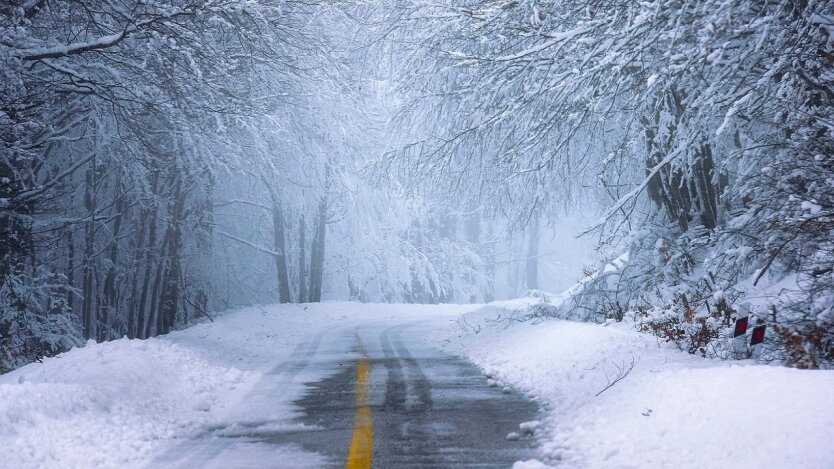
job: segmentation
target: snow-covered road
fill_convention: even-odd
[[[354,426],[357,363],[363,354],[369,365],[367,401],[373,421],[373,449],[376,468],[410,464],[442,466],[470,463],[498,467],[510,466],[516,459],[529,456],[530,440],[510,441],[505,437],[526,419],[535,417],[536,407],[520,395],[491,386],[475,366],[438,348],[458,316],[477,306],[370,305],[336,302],[308,305],[278,305],[241,309],[168,336],[142,341],[126,339],[88,346],[0,376],[0,442],[7,449],[3,467],[341,467],[347,458]]]
[[[276,364],[262,375],[233,414],[227,414],[225,424],[209,426],[193,438],[172,445],[149,463],[148,467],[194,468],[261,467],[343,467],[350,456],[357,467],[391,467],[509,467],[517,460],[533,456],[530,439],[507,439],[507,435],[518,430],[519,424],[536,417],[537,407],[521,395],[492,386],[474,365],[444,352],[433,345],[449,324],[441,318],[415,320],[407,314],[394,319],[367,319],[341,322],[317,333],[297,346],[288,359]],[[353,441],[357,439],[357,370],[361,360],[368,371],[366,405],[370,418],[365,431],[369,433],[358,449]],[[276,409],[287,407],[283,396],[297,396],[302,383],[307,383],[307,393],[294,403],[296,411],[291,423],[287,421],[285,411],[276,413]],[[363,459],[361,445],[372,449]]]
[[[744,362],[711,361],[692,357],[622,324],[596,325],[554,320],[522,321],[525,306],[536,298],[489,305],[380,305],[337,302],[308,305],[275,305],[230,311],[192,328],[149,340],[121,340],[83,347],[0,376],[0,468],[188,467],[345,467],[345,461],[373,461],[374,467],[508,467],[519,459],[518,468],[564,467],[571,468],[643,467],[832,467],[834,426],[834,371],[803,371]],[[634,367],[622,380],[606,388],[633,359]],[[527,393],[536,405],[512,389]]]

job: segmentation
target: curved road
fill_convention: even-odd
[[[437,321],[401,322],[390,320],[342,327],[320,334],[296,349],[289,361],[277,365],[261,381],[248,398],[253,409],[264,408],[290,385],[303,381],[307,371],[328,377],[309,384],[305,396],[294,402],[301,410],[294,426],[272,427],[257,419],[221,428],[208,429],[198,437],[175,446],[152,463],[151,467],[277,467],[414,468],[511,467],[514,461],[536,457],[531,438],[507,438],[511,432],[518,432],[519,424],[536,418],[537,406],[518,393],[492,386],[474,365],[431,346]],[[284,447],[288,445],[318,456],[302,461],[270,458],[269,446]]]

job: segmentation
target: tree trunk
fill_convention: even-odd
[[[322,228],[324,224],[320,217],[317,217],[315,228],[314,236],[311,247],[310,271],[309,275],[310,279],[309,294],[308,302],[316,302],[320,301],[323,264],[323,252],[321,248],[323,241]]]
[[[476,247],[478,254],[482,261],[484,260],[483,250],[484,252],[483,246],[479,246],[481,231],[481,221],[480,212],[476,212],[469,215],[466,219],[464,224],[466,241]],[[476,292],[481,289],[477,288],[479,281],[478,276],[478,272],[467,274],[467,282],[475,287],[472,292]],[[470,293],[469,303],[475,303],[479,300],[476,293]],[[484,298],[487,292],[483,292]]]
[[[65,227],[66,233],[67,253],[67,266],[66,275],[67,279],[66,298],[66,303],[70,310],[71,311],[76,311],[74,306],[76,298],[73,289],[75,285],[75,247],[72,226]]]
[[[103,307],[107,329],[104,334],[100,334],[99,340],[105,340],[113,338],[113,319],[118,313],[118,307],[119,297],[116,282],[118,259],[118,245],[122,222],[126,208],[126,202],[122,188],[120,184],[117,188],[116,199],[114,205],[115,215],[112,230],[112,236],[109,253],[109,264],[105,278],[103,290],[104,303]]]
[[[720,192],[719,179],[715,173],[715,166],[710,145],[708,142],[704,142],[699,149],[693,169],[694,187],[696,191],[696,196],[700,206],[701,222],[708,229],[712,230],[718,226],[719,212],[719,200]]]
[[[279,294],[279,303],[289,303],[291,300],[289,285],[289,278],[287,262],[285,251],[284,216],[280,207],[275,201],[272,208],[273,230],[275,258],[277,277],[277,283]]]
[[[139,279],[142,283],[142,289],[138,305],[137,324],[137,338],[142,339],[147,338],[146,331],[146,310],[148,302],[148,296],[150,288],[150,280],[153,264],[152,253],[156,244],[156,216],[152,212],[154,208],[150,207],[142,210],[142,214],[140,223],[148,225],[148,241],[145,247],[145,266],[144,275]],[[152,178],[151,188],[153,194],[156,194],[159,174],[155,173]]]
[[[161,259],[158,274],[158,286],[160,290],[158,304],[154,311],[154,321],[155,326],[154,335],[166,334],[168,331],[168,317],[172,311],[176,314],[177,302],[176,285],[179,281],[175,273],[178,269],[175,248],[173,248],[175,233],[175,222],[171,222],[166,232],[165,240],[163,243],[161,251]]]
[[[95,231],[94,226],[95,204],[94,196],[95,164],[86,172],[86,186],[84,198],[84,204],[90,219],[85,223],[85,227],[82,281],[82,325],[84,338],[88,340],[96,337],[96,316],[94,284],[94,273]]]
[[[159,302],[160,296],[160,288],[165,261],[165,259],[158,259],[157,262],[156,274],[154,278],[149,299],[150,301],[150,309],[144,333],[145,338],[154,337],[158,332],[158,318],[160,306]],[[166,235],[163,239],[162,247],[158,252],[159,255],[164,252],[168,235],[166,231]]]
[[[181,261],[180,257],[181,239],[181,225],[184,213],[184,198],[182,192],[182,179],[177,176],[173,198],[172,219],[166,236],[167,242],[167,249],[165,253],[164,269],[158,319],[157,334],[166,334],[172,330],[175,324],[179,304],[181,280]]]
[[[308,296],[307,285],[306,258],[306,248],[305,244],[306,230],[306,225],[304,216],[300,216],[299,235],[299,251],[298,268],[299,270],[298,275],[299,289],[298,298],[299,302],[305,302]]]
[[[536,216],[532,221],[528,245],[526,264],[526,289],[535,290],[539,288],[538,275],[539,237],[539,221]]]
[[[317,302],[321,301],[323,277],[324,254],[327,216],[327,197],[323,196],[319,205],[319,212],[317,218],[315,232],[311,248],[310,277],[310,281],[309,302]]]
[[[495,300],[496,269],[495,246],[494,236],[492,224],[488,224],[487,231],[487,236],[489,241],[486,247],[486,261],[485,272],[487,280],[486,290],[485,290],[483,299],[486,304]]]
[[[141,324],[141,320],[137,321],[137,313],[139,309],[139,303],[137,300],[137,294],[139,287],[139,282],[141,278],[138,273],[142,266],[141,264],[142,250],[143,249],[147,226],[143,221],[143,216],[144,210],[139,210],[140,215],[138,229],[138,234],[135,243],[132,263],[134,272],[131,276],[131,289],[129,298],[128,313],[127,336],[132,339],[138,337]]]

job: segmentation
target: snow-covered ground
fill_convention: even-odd
[[[536,299],[491,304],[460,319],[457,335],[447,345],[448,350],[467,356],[498,382],[513,385],[535,397],[546,410],[537,433],[545,462],[559,467],[580,468],[762,468],[834,468],[834,371],[806,371],[740,361],[707,360],[685,354],[651,336],[633,331],[628,324],[599,325],[558,320],[519,322],[525,306]],[[537,462],[530,461],[518,467],[544,467]],[[632,370],[619,381],[610,385],[633,366]]]
[[[373,305],[339,302],[310,305],[280,305],[240,309],[168,336],[144,341],[124,340],[87,346],[0,376],[0,465],[4,468],[55,467],[138,467],[209,428],[219,428],[254,416],[274,426],[292,425],[297,409],[291,404],[306,390],[303,384],[323,378],[321,369],[302,371],[281,384],[279,396],[270,395],[270,408],[254,409],[258,402],[251,390],[272,376],[277,364],[286,362],[313,340],[369,321],[436,317],[438,324],[437,346],[471,359],[493,379],[528,392],[545,410],[539,423],[531,423],[541,447],[542,462],[528,461],[518,467],[542,467],[546,464],[570,468],[648,467],[823,468],[834,466],[834,371],[802,371],[744,361],[728,362],[695,358],[621,324],[597,325],[557,320],[519,322],[524,306],[538,300],[530,299],[476,306]],[[321,460],[294,447],[275,447],[288,467],[315,467]],[[633,365],[633,369],[615,384],[616,379]]]

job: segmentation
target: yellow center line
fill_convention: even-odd
[[[360,350],[362,354],[357,363],[355,394],[355,400],[356,412],[353,431],[345,469],[367,469],[371,468],[373,437],[371,411],[367,402],[368,392],[368,383],[370,368],[366,353],[357,335]]]

